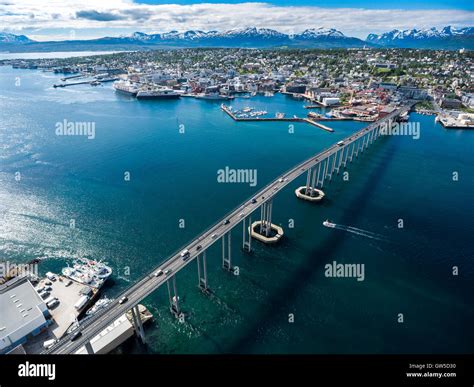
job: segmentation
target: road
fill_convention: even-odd
[[[312,157],[297,165],[267,185],[250,198],[245,201],[186,245],[175,252],[166,260],[140,280],[120,294],[108,307],[98,312],[91,318],[81,323],[79,328],[83,335],[71,342],[71,334],[60,340],[52,347],[42,353],[48,354],[52,353],[57,354],[74,353],[86,343],[122,315],[128,311],[161,286],[170,278],[189,264],[200,254],[216,242],[224,235],[236,226],[245,218],[256,210],[265,202],[269,201],[282,189],[308,170],[332,155],[356,141],[383,123],[410,109],[412,103],[396,110],[380,120],[343,139],[344,147],[335,144]],[[179,254],[185,249],[189,250],[190,256],[184,261]],[[170,270],[169,274],[155,277],[154,273],[159,270],[165,271]],[[120,305],[119,300],[124,296],[128,300]],[[198,250],[198,245],[202,247]],[[256,202],[251,201],[255,198]]]

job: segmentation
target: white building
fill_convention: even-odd
[[[30,282],[26,277],[18,277],[0,286],[0,354],[6,353],[21,344],[25,343],[29,337],[39,334],[48,324],[49,311],[45,303],[36,291]]]

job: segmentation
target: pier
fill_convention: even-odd
[[[313,120],[309,118],[293,117],[237,117],[231,109],[227,105],[221,104],[221,109],[231,117],[234,121],[243,122],[304,122],[312,125],[329,132],[334,132],[334,130]]]
[[[379,120],[369,125],[296,165],[272,181],[251,197],[241,203],[227,214],[172,254],[165,260],[120,294],[117,299],[78,326],[82,334],[73,341],[68,335],[43,353],[63,354],[76,352],[80,347],[89,346],[91,340],[120,316],[136,307],[145,298],[163,286],[168,287],[170,312],[180,319],[185,318],[179,303],[177,280],[178,273],[189,265],[198,264],[198,288],[209,288],[205,254],[210,258],[212,245],[222,242],[222,248],[214,249],[214,256],[222,254],[222,269],[233,272],[231,242],[233,229],[242,223],[243,230],[242,247],[245,252],[251,252],[251,239],[266,243],[265,238],[276,238],[276,244],[283,234],[283,228],[274,223],[272,217],[274,200],[280,191],[303,175],[307,174],[304,194],[311,196],[311,192],[316,192],[322,188],[325,182],[329,182],[342,168],[347,169],[351,162],[363,154],[368,147],[376,142],[386,129],[392,127],[399,116],[412,108],[414,102],[410,102]],[[251,214],[260,211],[260,221],[252,223]]]
[[[119,79],[120,78],[108,78],[106,79],[95,79],[86,81],[82,81],[70,83],[54,84],[53,86],[54,88],[63,87],[75,86],[85,84],[91,84],[91,85],[95,82],[97,82],[102,83],[115,81]]]

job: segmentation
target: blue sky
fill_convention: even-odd
[[[128,0],[9,0],[0,2],[0,31],[22,34],[36,40],[90,39],[97,37],[127,35],[137,31],[148,33],[158,33],[173,30],[183,31],[190,30],[225,30],[250,27],[269,28],[288,33],[297,33],[309,28],[335,28],[348,36],[364,38],[370,33],[380,33],[396,29],[421,29],[433,27],[440,28],[449,25],[456,27],[474,26],[474,18],[473,1],[462,0],[455,2],[443,0],[421,1],[400,0],[396,1],[379,0],[375,1],[323,0],[319,1],[301,0],[286,1],[280,0],[273,0],[245,3],[238,0],[209,0],[205,3],[187,0],[143,0],[136,2]]]

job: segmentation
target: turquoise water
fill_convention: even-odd
[[[238,277],[221,270],[220,243],[208,250],[208,276],[213,295],[207,298],[197,290],[197,267],[192,263],[176,277],[186,323],[179,323],[169,314],[165,287],[143,301],[156,318],[147,329],[148,346],[140,345],[133,339],[115,352],[202,353],[466,353],[474,350],[474,309],[472,301],[474,272],[473,250],[474,131],[443,130],[432,117],[411,114],[411,122],[421,122],[421,138],[399,137],[382,138],[349,167],[349,182],[338,176],[325,188],[326,198],[319,206],[295,199],[294,188],[305,183],[305,177],[285,188],[274,201],[273,221],[285,227],[285,238],[276,246],[262,246],[255,242],[252,256],[241,253],[241,226],[233,231],[233,263],[241,269]],[[41,257],[40,272],[59,271],[74,255],[103,259],[113,267],[115,275],[103,291],[112,298],[198,233],[287,169],[365,125],[357,122],[328,123],[336,132],[329,133],[304,123],[295,123],[292,135],[287,123],[236,123],[219,109],[219,103],[185,98],[177,101],[141,101],[115,94],[110,85],[95,87],[86,85],[60,89],[51,88],[60,78],[54,74],[0,67],[0,258],[20,263]],[[260,96],[232,101],[235,108],[247,106],[299,116],[306,114],[305,103],[279,94],[272,98]],[[217,183],[217,170],[225,167],[258,169],[258,185]],[[365,280],[324,277],[324,266],[332,261],[365,264]],[[95,122],[95,138],[55,136],[55,124],[62,120]],[[383,241],[321,226],[326,217],[339,224],[351,226],[383,235]],[[459,266],[459,276],[452,276],[452,265]],[[403,313],[405,323],[397,323],[398,313]],[[452,181],[453,170],[459,173],[459,181]],[[398,219],[404,219],[404,229],[397,228]],[[124,181],[124,172],[130,172],[131,181]],[[75,219],[76,229],[69,228],[71,219]],[[185,219],[185,229],[179,228],[180,219]],[[289,314],[294,314],[294,323],[289,323]],[[14,179],[17,172],[21,174],[20,182]]]

